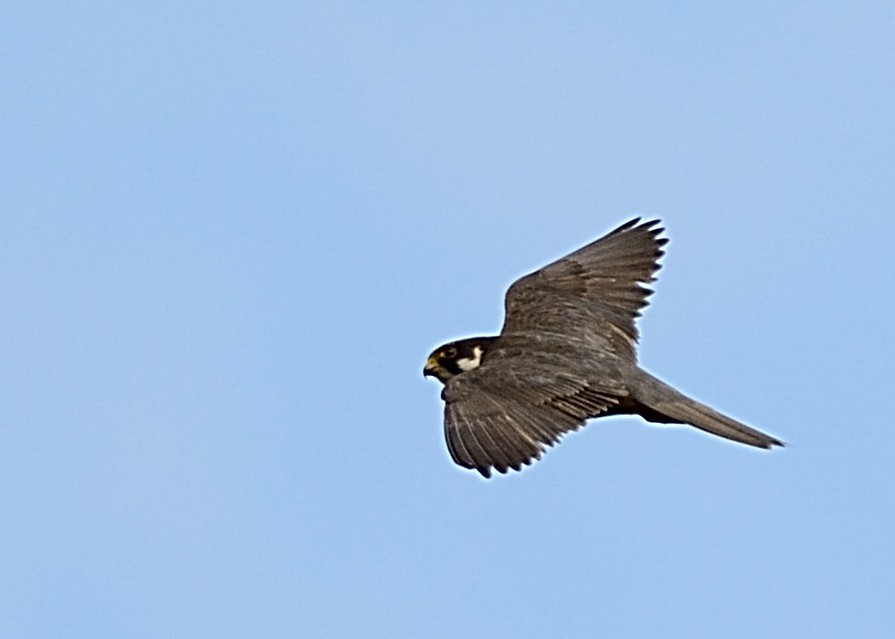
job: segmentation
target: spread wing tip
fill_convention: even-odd
[[[483,466],[460,464],[468,469],[477,471],[486,479],[492,478],[492,471],[496,470],[499,474],[503,475],[507,474],[510,470],[520,472],[526,467],[541,459],[540,452],[538,455],[521,462],[517,462],[507,465],[489,465]]]
[[[662,225],[662,222],[660,218],[650,219],[644,221],[642,217],[638,216],[622,224],[614,230],[609,233],[612,234],[621,232],[636,228],[644,230],[648,230],[656,234],[662,233],[665,229],[664,227],[654,228],[658,225]]]

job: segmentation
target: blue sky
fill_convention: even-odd
[[[0,12],[0,296],[0,427],[0,635],[7,637],[592,637],[879,637],[893,632],[895,583],[891,394],[895,208],[895,11],[890,3],[234,3],[55,3],[7,5]],[[739,447],[687,428],[650,426],[635,418],[598,419],[521,473],[486,481],[452,464],[443,445],[438,384],[420,375],[427,352],[449,339],[499,330],[504,289],[517,278],[637,215],[662,218],[671,239],[652,305],[642,319],[641,364],[664,380],[791,444],[770,453]]]

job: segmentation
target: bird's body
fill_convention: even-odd
[[[636,349],[638,335],[635,322],[652,291],[645,286],[653,281],[666,239],[660,237],[659,221],[639,223],[639,219],[630,221],[596,241],[516,281],[507,292],[505,323],[499,336],[470,338],[446,344],[432,352],[423,372],[444,382],[446,442],[454,462],[489,477],[493,467],[502,473],[539,459],[543,451],[567,432],[581,428],[588,418],[635,413],[652,422],[689,424],[716,435],[764,449],[783,443],[689,398],[638,367]]]

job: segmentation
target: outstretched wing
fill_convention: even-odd
[[[664,253],[662,247],[669,240],[659,237],[663,230],[659,220],[642,222],[637,218],[626,223],[594,242],[516,281],[507,292],[505,301],[506,315],[502,333],[537,332],[561,333],[586,326],[595,334],[611,341],[619,354],[634,357],[638,333],[635,323],[653,291],[647,285],[655,280],[654,274],[660,267],[658,260]]]
[[[577,368],[568,355],[553,351],[533,352],[529,349],[501,349],[488,353],[487,360],[479,367],[448,380],[442,393],[445,404],[445,435],[447,446],[454,461],[461,466],[476,470],[488,478],[493,467],[503,474],[510,468],[517,470],[539,458],[545,449],[557,443],[565,433],[581,428],[588,418],[596,417],[617,404],[619,397],[625,393],[624,388],[606,385],[598,386],[587,380],[586,373],[572,373]]]

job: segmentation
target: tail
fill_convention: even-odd
[[[648,421],[659,423],[681,423],[690,425],[709,433],[737,442],[765,449],[785,445],[780,440],[754,429],[686,396],[643,370],[638,369],[630,380],[629,389],[634,404],[629,407],[633,413],[639,414]]]

